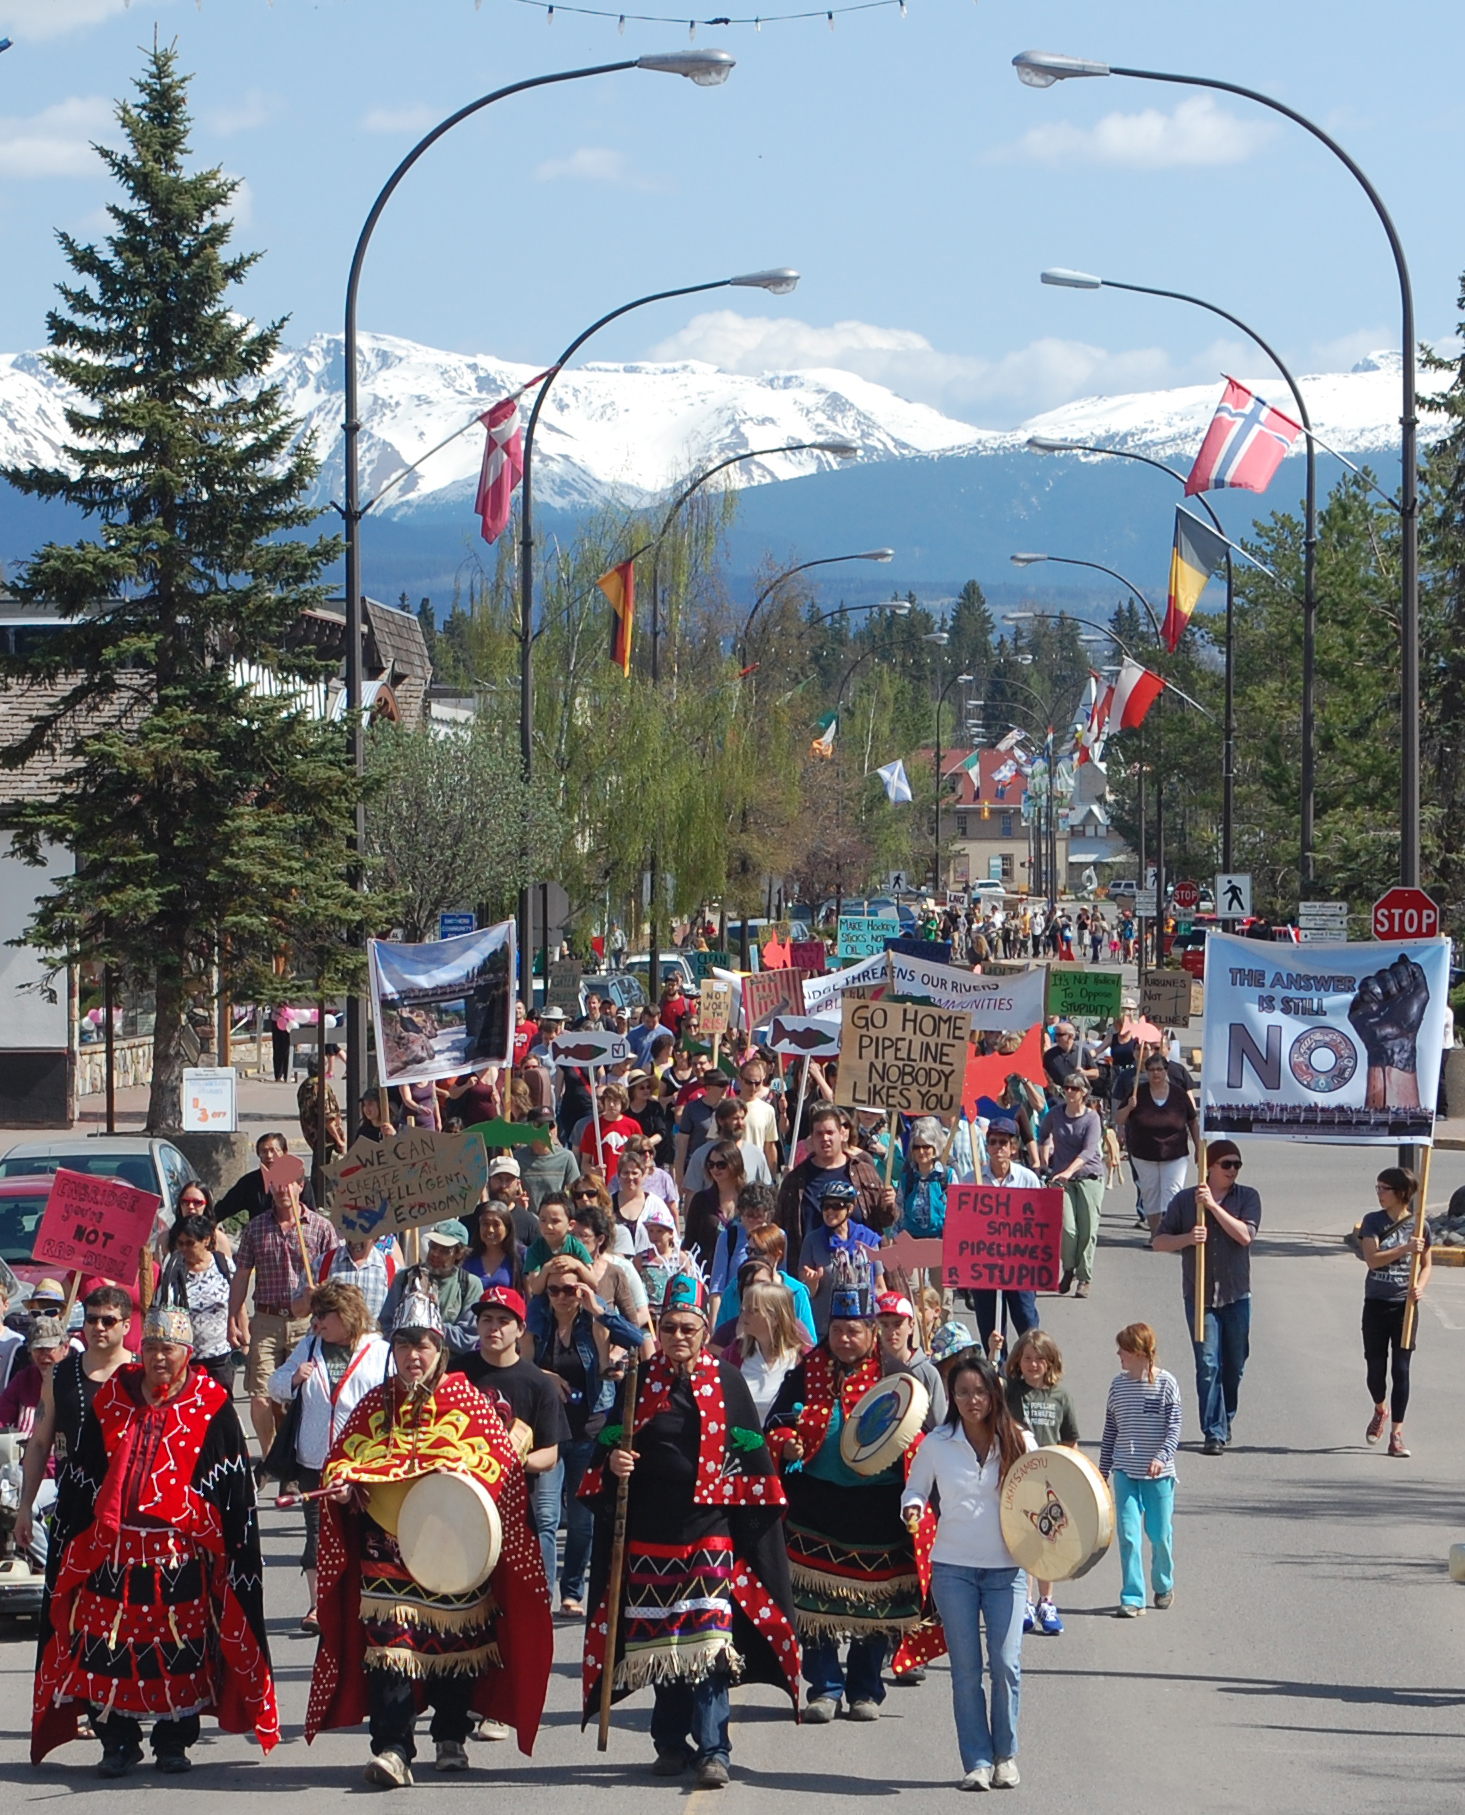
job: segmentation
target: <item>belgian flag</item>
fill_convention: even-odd
[[[612,611],[610,649],[610,658],[628,677],[631,663],[634,610],[634,560],[628,560],[600,577],[597,584],[608,599]]]
[[[1226,557],[1227,545],[1224,539],[1189,513],[1177,507],[1166,614],[1161,635],[1168,650],[1175,650],[1209,578]]]

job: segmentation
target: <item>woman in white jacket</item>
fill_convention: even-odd
[[[959,1787],[969,1791],[1018,1786],[1016,1763],[1021,1644],[1026,1591],[1025,1576],[1008,1551],[1000,1527],[1000,1494],[1006,1471],[1036,1440],[1011,1417],[999,1377],[987,1358],[970,1351],[958,1361],[947,1382],[949,1405],[945,1423],[925,1437],[914,1457],[901,1504],[908,1525],[915,1530],[934,1491],[939,1490],[939,1514],[932,1554],[932,1592],[944,1630],[950,1659],[954,1714],[964,1774]],[[987,1668],[991,1679],[990,1717],[982,1679],[982,1626],[986,1629]]]
[[[269,1399],[286,1407],[298,1393],[302,1402],[295,1451],[298,1466],[293,1473],[303,1492],[318,1487],[325,1459],[362,1395],[384,1381],[391,1358],[390,1346],[378,1332],[363,1295],[355,1286],[329,1279],[312,1291],[310,1302],[312,1328],[268,1382]],[[316,1561],[320,1523],[319,1502],[305,1501],[305,1546],[301,1565],[307,1580],[310,1606],[300,1625],[303,1631],[316,1632]]]

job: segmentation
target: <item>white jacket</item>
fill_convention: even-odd
[[[357,1403],[367,1391],[383,1382],[391,1359],[390,1345],[374,1331],[360,1338],[332,1403],[331,1383],[318,1338],[313,1332],[303,1338],[285,1362],[271,1375],[267,1388],[269,1399],[287,1406],[294,1396],[293,1378],[296,1370],[309,1360],[313,1370],[301,1388],[302,1404],[296,1450],[297,1460],[307,1468],[321,1470],[336,1438],[340,1435]]]

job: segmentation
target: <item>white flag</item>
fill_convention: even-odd
[[[890,804],[898,804],[912,801],[913,795],[902,760],[898,759],[875,770],[882,781]]]

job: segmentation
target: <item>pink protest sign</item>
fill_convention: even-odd
[[[74,1270],[119,1283],[130,1283],[137,1278],[139,1259],[161,1201],[159,1197],[115,1178],[78,1173],[64,1168],[57,1170],[37,1234],[32,1258],[36,1262],[66,1270]]]
[[[959,1184],[949,1190],[942,1240],[945,1286],[981,1289],[1055,1291],[1059,1281],[1064,1195],[1061,1188],[1020,1189]]]

